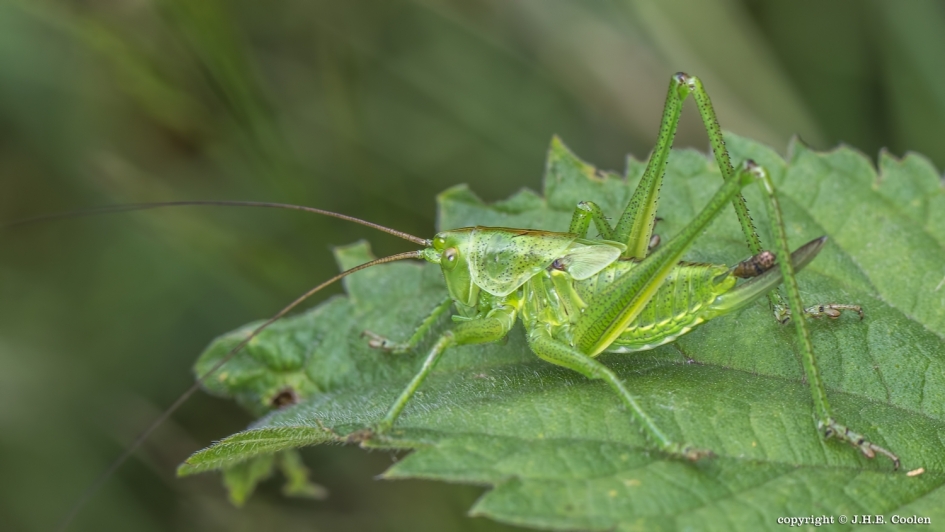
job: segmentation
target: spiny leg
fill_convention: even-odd
[[[444,301],[437,305],[429,314],[418,326],[409,339],[404,342],[395,342],[387,338],[367,330],[362,332],[362,337],[370,338],[368,343],[370,347],[395,354],[399,354],[408,352],[414,349],[441,317],[449,311],[453,302],[451,298],[447,297]]]
[[[580,373],[590,379],[603,380],[615,391],[639,422],[645,437],[658,444],[663,451],[692,460],[711,455],[710,451],[698,449],[692,446],[672,442],[657,426],[653,420],[642,408],[617,375],[604,364],[568,345],[551,337],[547,329],[538,324],[534,328],[530,328],[528,335],[529,346],[536,355],[548,362]]]
[[[691,76],[686,76],[691,91],[699,109],[708,134],[714,155],[723,177],[727,179],[734,171],[715,112],[710,99],[701,82],[698,78]],[[750,215],[743,195],[740,194],[732,201],[749,248],[754,255],[751,260],[757,261],[762,256],[771,252],[764,251]],[[841,313],[830,310],[857,310],[862,320],[862,311],[858,305],[825,304],[810,307],[804,311],[812,317],[819,317],[823,315],[833,318],[838,318]],[[790,312],[786,307],[783,300],[777,291],[773,291],[768,294],[769,300],[779,322],[786,323],[790,318]],[[819,313],[813,309],[819,309]]]
[[[558,341],[539,323],[526,323],[531,348],[543,359],[579,372],[591,378],[604,380],[614,389],[640,422],[646,434],[670,452],[697,458],[705,453],[672,442],[664,435],[640,407],[613,372],[592,358],[607,349],[649,302],[684,253],[708,225],[739,192],[742,187],[760,178],[757,165],[746,163],[739,173],[726,180],[704,208],[684,229],[658,250],[645,258],[633,269],[623,275],[597,294],[569,331],[571,345]]]
[[[724,178],[733,171],[730,157],[725,146],[724,139],[710,99],[701,82],[698,78],[689,76],[689,85],[707,130],[711,145],[718,165]],[[761,251],[761,242],[749,213],[745,200],[742,195],[738,195],[733,201],[734,206],[749,248],[757,257],[769,252]],[[825,316],[835,319],[840,317],[842,310],[852,310],[857,312],[862,320],[863,315],[862,310],[858,305],[840,304],[823,304],[809,307],[804,312],[810,317],[817,318]],[[766,294],[776,319],[783,324],[790,321],[791,313],[777,289]]]
[[[689,91],[683,74],[677,73],[671,79],[663,112],[658,138],[643,175],[614,230],[614,239],[622,243],[626,243],[628,247],[623,257],[641,260],[647,256],[659,198],[659,191],[681,113],[683,102]]]
[[[700,80],[696,77],[682,74],[687,78],[687,82],[695,100],[707,132],[715,159],[720,169],[723,178],[727,179],[735,173],[713,105]],[[732,202],[749,249],[752,254],[757,255],[763,252],[761,241],[749,212],[744,196],[739,193]],[[778,290],[772,290],[767,296],[772,309],[777,317],[786,306]]]
[[[797,338],[805,374],[811,389],[818,429],[822,431],[824,438],[835,437],[856,447],[867,457],[872,458],[878,453],[886,455],[893,461],[895,470],[899,468],[900,460],[895,454],[869,441],[862,435],[837,422],[832,416],[826,394],[826,390],[817,366],[809,330],[804,316],[804,312],[800,312],[798,318],[794,320]],[[756,172],[764,186],[766,205],[771,220],[772,232],[777,242],[778,254],[784,257],[789,256],[787,237],[777,196],[770,176],[759,166]],[[792,263],[790,260],[781,260],[779,264],[788,298],[789,309],[796,312],[803,309]]]
[[[723,184],[699,214],[675,236],[629,271],[617,278],[605,288],[597,293],[571,329],[572,343],[581,352],[593,356],[605,350],[619,337],[630,322],[638,316],[694,241],[744,186],[757,180],[747,166]]]
[[[459,323],[441,335],[434,344],[418,372],[389,409],[386,415],[374,428],[374,434],[381,435],[390,430],[395,421],[411,398],[433,369],[442,355],[449,347],[462,345],[497,342],[508,334],[514,324],[516,317],[516,310],[510,306],[503,306],[489,312],[485,317]]]
[[[678,73],[672,76],[665,105],[658,140],[639,184],[618,223],[614,231],[614,239],[620,242],[626,242],[629,248],[624,256],[642,259],[647,255],[651,247],[651,238],[659,196],[659,190],[685,99],[691,92],[698,107],[723,179],[727,180],[735,174],[718,121],[710,100],[700,80],[684,73]],[[732,201],[750,251],[755,255],[762,253],[762,245],[749,213],[743,196],[739,193]],[[772,291],[767,296],[777,317],[785,304],[777,291]]]
[[[693,76],[687,76],[688,84],[706,128],[715,159],[721,171],[723,178],[727,179],[734,171],[712,103],[700,80]],[[755,256],[763,255],[762,244],[750,215],[743,195],[739,194],[732,202],[750,250]],[[822,304],[809,307],[804,312],[810,317],[817,318],[825,316],[835,319],[840,317],[842,310],[854,310],[863,318],[862,310],[858,305],[840,304]],[[791,313],[778,290],[771,290],[767,296],[775,317],[782,325],[791,320]]]

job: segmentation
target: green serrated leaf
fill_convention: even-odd
[[[244,431],[229,437],[200,452],[194,454],[178,467],[177,474],[182,477],[197,473],[231,467],[246,460],[275,453],[284,450],[334,441],[334,434],[321,426],[303,427],[296,426],[289,428],[270,427]]]
[[[888,461],[866,459],[849,446],[821,439],[812,423],[811,400],[795,351],[793,330],[777,324],[764,302],[706,324],[672,344],[645,353],[601,356],[625,381],[645,409],[671,438],[714,450],[716,457],[689,464],[652,450],[607,386],[538,360],[527,347],[521,327],[513,330],[506,343],[452,348],[408,406],[383,446],[417,449],[385,474],[386,478],[422,478],[491,486],[471,512],[514,524],[544,528],[593,530],[774,529],[777,516],[897,513],[945,520],[945,227],[945,188],[938,173],[921,156],[880,157],[880,175],[863,155],[847,147],[818,154],[795,142],[786,161],[769,148],[731,134],[726,138],[736,164],[749,156],[767,167],[779,186],[792,247],[824,234],[831,238],[820,256],[798,276],[802,295],[807,303],[860,303],[866,314],[810,323],[817,357],[837,418],[900,455],[905,469],[925,471],[913,476],[892,472]],[[446,294],[438,266],[397,263],[368,269],[346,279],[347,297],[336,297],[305,313],[281,322],[255,340],[248,356],[238,357],[207,387],[262,412],[278,391],[292,388],[301,403],[268,413],[248,429],[192,456],[181,468],[182,475],[217,468],[280,450],[332,441],[359,441],[358,433],[380,419],[416,370],[432,336],[413,353],[393,355],[370,349],[360,335],[366,329],[402,341]],[[498,205],[486,205],[465,187],[455,187],[439,196],[440,229],[477,225],[566,230],[576,202],[593,199],[612,217],[618,217],[645,166],[631,158],[626,178],[597,171],[553,140],[541,197],[525,191]],[[705,154],[683,149],[672,153],[661,195],[659,234],[669,237],[684,227],[722,182],[719,171]],[[734,212],[725,212],[695,245],[688,259],[730,264],[748,256]],[[217,341],[198,362],[198,374],[246,332],[245,328]],[[335,251],[344,268],[371,258],[364,244]],[[748,188],[746,197],[760,228],[768,227],[758,191]],[[433,334],[449,325],[444,319]]]

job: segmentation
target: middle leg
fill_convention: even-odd
[[[632,394],[628,391],[623,382],[612,370],[597,360],[562,342],[554,339],[544,327],[538,326],[531,329],[528,333],[529,346],[535,354],[547,362],[573,370],[591,379],[602,380],[612,388],[632,413],[641,426],[644,434],[649,440],[656,443],[664,452],[694,460],[711,455],[711,451],[699,449],[691,445],[674,442],[661,431],[653,420],[643,409]]]
[[[399,354],[406,353],[413,350],[424,338],[444,314],[448,313],[453,303],[452,299],[448,297],[436,306],[418,326],[413,333],[410,338],[403,342],[397,342],[368,330],[363,331],[361,336],[369,339],[368,343],[370,347],[394,354]]]

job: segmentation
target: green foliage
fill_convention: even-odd
[[[261,454],[247,460],[225,467],[223,471],[223,480],[229,494],[231,502],[237,506],[242,506],[253,492],[257,484],[271,476],[277,466],[286,478],[286,482],[283,488],[284,495],[320,499],[327,497],[327,491],[322,487],[308,481],[308,471],[303,464],[298,452],[292,448],[275,454]]]
[[[792,247],[825,233],[831,238],[822,254],[798,276],[804,301],[862,304],[866,319],[850,315],[811,323],[817,359],[838,418],[899,455],[906,470],[925,468],[922,475],[895,474],[885,459],[868,460],[851,447],[819,438],[812,421],[810,396],[793,348],[793,328],[777,324],[764,303],[713,321],[672,344],[642,354],[603,356],[669,437],[712,449],[718,456],[691,464],[653,451],[607,386],[542,362],[528,351],[521,329],[515,329],[505,344],[452,348],[383,441],[363,441],[363,430],[379,420],[415,371],[432,336],[415,353],[393,355],[370,349],[360,335],[366,329],[402,341],[446,293],[437,266],[398,263],[372,268],[345,279],[346,294],[271,327],[205,385],[213,393],[234,398],[253,412],[265,412],[274,397],[289,388],[303,398],[299,404],[269,412],[249,428],[193,455],[180,469],[180,475],[222,468],[236,500],[248,494],[270,454],[319,443],[345,442],[415,451],[384,473],[386,478],[422,478],[490,486],[471,513],[519,525],[560,529],[773,529],[777,515],[893,513],[945,518],[945,337],[945,189],[931,163],[913,154],[900,161],[882,154],[879,175],[863,155],[845,147],[822,155],[795,143],[786,162],[763,145],[729,135],[735,163],[749,156],[767,167],[779,186]],[[548,160],[543,197],[526,190],[493,205],[485,205],[463,186],[448,190],[439,197],[439,228],[479,225],[565,230],[576,202],[593,199],[613,217],[624,207],[645,164],[629,159],[626,179],[583,164],[555,139]],[[712,160],[695,151],[677,151],[670,157],[656,232],[669,237],[686,224],[722,181]],[[731,264],[747,255],[734,213],[726,212],[697,243],[689,259]],[[196,364],[198,375],[210,367],[246,334],[250,325],[217,340]],[[348,268],[372,258],[364,243],[335,250],[340,267]],[[746,191],[756,219],[765,217],[757,191]]]

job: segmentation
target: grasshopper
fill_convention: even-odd
[[[678,72],[671,78],[657,143],[635,192],[614,226],[592,201],[577,204],[567,232],[477,226],[444,231],[427,240],[334,212],[305,207],[253,202],[181,202],[119,206],[65,215],[111,212],[176,205],[232,205],[291,208],[339,218],[375,228],[421,245],[422,249],[371,261],[346,271],[308,291],[250,333],[199,380],[124,453],[83,498],[70,516],[155,428],[203,382],[267,327],[325,286],[362,269],[397,260],[419,259],[440,265],[449,295],[418,327],[406,342],[398,343],[366,331],[371,347],[397,353],[415,349],[444,315],[455,309],[453,324],[437,336],[417,373],[383,416],[357,438],[383,441],[408,403],[450,347],[501,341],[521,319],[530,348],[539,358],[608,384],[656,449],[675,457],[696,461],[713,453],[694,442],[677,442],[667,436],[634,398],[631,387],[595,357],[605,352],[627,353],[647,350],[676,340],[702,323],[743,308],[766,294],[776,320],[782,323],[793,322],[804,373],[813,397],[813,417],[821,436],[850,443],[869,459],[882,453],[899,469],[899,457],[834,419],[815,357],[806,318],[837,317],[846,310],[863,313],[857,305],[833,304],[802,306],[795,273],[813,260],[825,244],[826,236],[814,240],[790,253],[775,186],[764,168],[747,160],[736,170],[731,162],[712,104],[699,78]],[[724,182],[697,217],[672,238],[662,243],[654,233],[660,186],[684,103],[691,94],[696,102]],[[733,266],[680,262],[689,247],[730,202],[735,208],[752,257]],[[753,183],[762,188],[775,242],[775,252],[764,251],[740,190]],[[785,304],[776,288],[783,282],[788,297]],[[592,222],[600,237],[589,238]]]
[[[671,342],[706,321],[744,307],[767,293],[778,322],[794,321],[804,371],[812,393],[816,425],[824,438],[834,437],[853,445],[869,458],[883,453],[899,469],[899,457],[834,419],[818,369],[805,317],[838,317],[843,310],[863,311],[856,305],[824,304],[803,308],[795,276],[821,249],[827,237],[816,239],[791,254],[773,181],[762,167],[749,160],[737,171],[733,169],[712,104],[699,78],[678,72],[671,79],[657,144],[641,180],[621,217],[613,227],[596,204],[585,201],[576,206],[568,233],[488,227],[470,227],[440,232],[416,256],[441,266],[450,300],[439,306],[406,343],[395,344],[370,332],[372,346],[400,352],[414,348],[438,314],[456,308],[455,325],[438,336],[421,368],[373,430],[376,436],[387,432],[448,347],[499,341],[507,335],[520,317],[531,349],[541,359],[608,383],[652,442],[669,454],[695,460],[712,453],[691,444],[670,440],[638,403],[624,382],[595,357],[604,352],[626,353],[650,349]],[[691,94],[696,102],[725,182],[699,214],[680,233],[653,252],[659,241],[653,234],[661,182],[684,101]],[[732,267],[680,262],[686,250],[729,202],[733,203],[753,257]],[[775,255],[763,249],[739,189],[752,183],[761,184],[778,249],[780,272],[774,269]],[[788,295],[787,307],[774,289],[783,281]],[[587,239],[591,221],[600,235],[600,239]],[[753,279],[736,286],[738,277]]]

